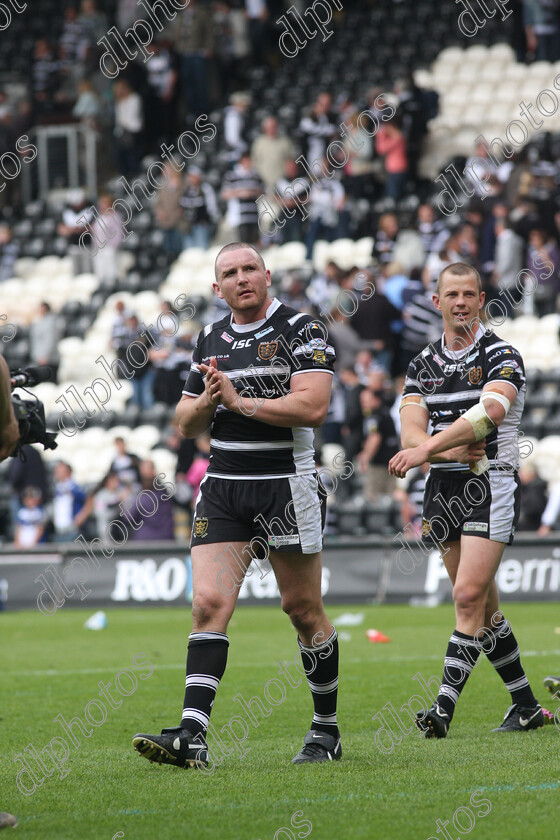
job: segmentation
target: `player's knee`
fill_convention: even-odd
[[[209,593],[197,593],[193,599],[192,608],[193,624],[199,629],[207,625],[227,612],[227,608],[219,593]]]
[[[463,611],[468,611],[471,609],[479,608],[486,596],[486,592],[476,585],[461,583],[453,586],[453,598],[456,606]]]
[[[309,632],[314,630],[317,620],[317,610],[311,602],[297,598],[286,597],[282,599],[282,609],[289,617],[294,627],[300,632]]]

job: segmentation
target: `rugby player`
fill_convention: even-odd
[[[496,732],[525,731],[543,726],[543,711],[533,694],[521,663],[518,645],[509,624],[500,612],[495,577],[505,546],[511,544],[519,511],[519,461],[518,432],[526,391],[523,361],[518,351],[483,326],[479,316],[485,300],[478,271],[463,263],[452,263],[440,273],[433,299],[435,307],[442,313],[444,328],[442,339],[419,354],[409,365],[401,405],[403,450],[391,459],[388,472],[403,478],[408,470],[429,461],[431,466],[424,497],[422,540],[438,542],[453,589],[456,625],[446,651],[442,683],[432,708],[417,714],[417,725],[430,737],[446,737],[456,704],[482,648],[507,687],[512,703]],[[429,420],[434,428],[431,437],[427,432]]]
[[[324,612],[321,594],[321,551],[326,499],[314,467],[313,427],[321,426],[329,406],[335,353],[321,324],[269,297],[271,277],[259,252],[251,245],[237,242],[223,247],[216,258],[214,292],[230,306],[231,314],[207,326],[198,337],[191,368],[176,414],[184,436],[195,437],[211,427],[210,465],[200,487],[193,518],[191,553],[193,576],[192,632],[189,636],[183,713],[179,726],[163,729],[161,735],[137,734],[132,743],[149,760],[180,766],[208,767],[206,736],[213,701],[226,665],[229,644],[227,630],[245,573],[260,547],[271,563],[282,599],[282,606],[298,633],[298,642],[314,705],[312,724],[294,764],[338,760],[342,754],[336,713],[338,680],[338,635]],[[224,585],[224,569],[229,572],[230,586]]]

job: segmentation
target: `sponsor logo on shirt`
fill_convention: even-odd
[[[273,326],[269,326],[269,327],[263,330],[258,332],[255,334],[255,338],[260,338],[269,333],[275,328]]]
[[[226,341],[226,342],[231,343],[234,341],[233,337],[228,334],[228,333],[224,331],[221,335],[221,338]]]
[[[512,350],[508,349],[500,349],[490,356],[488,361],[490,362],[501,355],[512,354]]]
[[[503,367],[500,371],[498,375],[505,378],[509,378],[513,375],[514,371],[514,369],[512,365],[508,365],[508,366]]]
[[[326,354],[324,350],[315,349],[313,352],[313,362],[316,364],[327,364],[327,359]]]

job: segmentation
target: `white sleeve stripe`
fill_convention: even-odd
[[[182,394],[192,397],[197,397],[201,395],[198,393],[194,393],[183,389]]]
[[[326,369],[312,368],[303,370],[299,370],[292,373],[292,379],[293,376],[307,373],[314,373],[318,372],[322,373],[326,373],[332,376],[334,375],[334,371]]]

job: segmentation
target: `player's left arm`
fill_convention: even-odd
[[[290,378],[290,392],[281,398],[244,397],[236,391],[226,374],[217,370],[209,375],[218,380],[218,392],[220,401],[224,407],[238,414],[247,416],[268,424],[283,427],[303,426],[310,427],[320,427],[324,421],[329,407],[332,385],[332,376],[330,372],[317,370],[301,372]],[[199,365],[204,375],[206,366]]]
[[[492,381],[485,386],[479,402],[446,429],[437,433],[416,447],[403,450],[393,457],[389,464],[389,472],[402,478],[409,469],[430,460],[430,458],[453,447],[469,444],[482,439],[502,423],[511,405],[517,397],[517,388],[505,381]],[[497,395],[493,399],[492,394]]]

